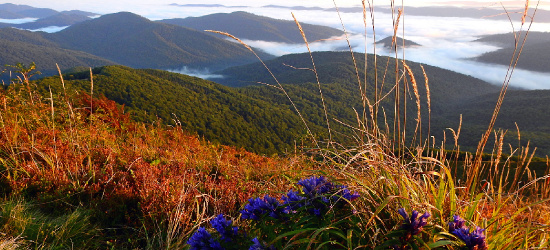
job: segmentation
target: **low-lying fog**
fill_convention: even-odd
[[[497,50],[499,47],[473,41],[484,35],[505,33],[521,30],[525,31],[528,27],[528,21],[522,28],[519,19],[512,24],[505,20],[494,20],[486,17],[472,18],[410,16],[404,15],[399,25],[398,35],[421,45],[420,47],[413,47],[405,49],[405,59],[440,67],[476,77],[498,85],[502,84],[509,68],[501,65],[480,63],[470,59],[485,53]],[[365,39],[365,29],[362,13],[341,13],[319,10],[294,10],[279,8],[257,8],[249,7],[240,10],[274,18],[292,20],[291,10],[300,22],[323,25],[343,30],[341,22],[345,25],[353,50],[357,52],[366,52],[371,53],[375,51],[373,32],[369,13],[367,24],[367,38]],[[527,70],[515,69],[510,85],[514,87],[529,89],[550,89],[550,73],[531,72]],[[255,41],[243,39],[247,44],[278,56],[293,53],[308,52],[305,44],[290,44],[262,41]],[[189,7],[175,7],[166,12],[167,18],[174,18],[179,8],[179,17],[196,16],[213,13],[237,11],[235,8],[227,8],[221,7],[209,8]],[[376,41],[393,34],[393,22],[390,14],[374,12]],[[322,51],[347,50],[348,46],[345,36],[322,41],[310,41],[310,46],[313,51]],[[531,31],[550,32],[550,23],[534,23],[531,27]],[[380,44],[376,44],[376,54],[390,56],[396,53],[387,50]],[[398,52],[401,59],[404,53]],[[208,73],[203,70],[202,75]],[[520,60],[528,60],[527,57]]]
[[[405,59],[440,67],[476,77],[495,84],[502,84],[506,75],[507,67],[499,65],[481,63],[469,59],[491,51],[499,49],[498,47],[473,41],[483,35],[505,33],[522,29],[526,31],[528,23],[522,28],[519,20],[514,21],[513,26],[508,20],[493,20],[489,18],[464,18],[415,16],[407,15],[405,6],[405,15],[401,18],[398,35],[421,45],[420,47],[409,48],[405,49]],[[111,10],[116,11],[126,10],[142,15],[152,20],[198,16],[223,12],[245,11],[274,18],[292,20],[292,11],[300,22],[305,23],[325,25],[335,28],[342,29],[341,20],[349,34],[350,42],[354,51],[365,52],[365,43],[367,52],[374,53],[372,23],[370,19],[370,13],[367,13],[367,39],[364,35],[365,29],[363,18],[363,13],[339,13],[335,11],[317,10],[292,10],[287,8],[267,7],[235,7],[230,4],[206,7],[198,5],[191,6],[167,4],[165,0],[163,3],[151,4],[121,5]],[[529,89],[550,89],[550,73],[541,73],[524,70],[516,69],[511,82],[511,86]],[[289,44],[260,41],[243,40],[248,44],[272,54],[280,56],[285,54],[307,52],[305,44]],[[393,34],[393,23],[391,15],[386,13],[374,12],[376,40],[382,39]],[[339,39],[311,42],[312,51],[346,50],[348,46],[344,37],[337,38]],[[176,71],[202,77],[220,77],[212,75],[206,70],[195,71],[185,68]],[[531,26],[531,31],[550,31],[550,23],[535,23]],[[376,54],[387,56],[394,54],[378,44],[376,48]],[[45,31],[54,32],[63,27],[48,27]],[[11,21],[22,23],[34,20],[24,19]],[[99,13],[97,9],[82,9]],[[527,60],[530,58],[522,58],[519,60]]]
[[[497,50],[500,47],[473,41],[483,35],[505,33],[512,32],[512,27],[509,21],[503,21],[486,19],[426,17],[425,16],[405,16],[400,24],[398,35],[421,45],[420,47],[413,47],[405,49],[405,59],[440,67],[476,77],[495,84],[502,84],[507,73],[508,67],[499,65],[476,62],[470,59],[485,53]],[[343,23],[350,34],[349,39],[354,51],[365,52],[365,42],[367,53],[373,53],[375,49],[372,26],[367,27],[367,37],[365,41],[365,29],[361,13],[341,13]],[[511,86],[529,89],[550,89],[550,73],[531,72],[527,70],[515,69],[511,82]],[[276,55],[307,52],[305,44],[289,44],[244,40],[250,45]],[[296,11],[295,15],[300,22],[319,24],[342,29],[337,13],[331,18],[328,12],[323,11],[325,18],[320,21],[318,17],[322,14],[317,11]],[[380,40],[393,34],[393,29],[391,15],[382,13],[375,13],[376,40]],[[341,50],[347,50],[348,46],[344,36],[337,39],[313,42],[309,45],[313,51]],[[544,23],[534,23],[530,31],[550,31],[550,24]],[[376,53],[380,55],[391,56],[396,54],[384,48],[381,44],[376,44]],[[260,15],[273,16],[274,14],[268,10],[262,10]],[[519,30],[521,23],[517,22],[513,24],[515,31]],[[401,59],[403,55],[401,51],[398,54]],[[521,60],[528,60],[528,58],[521,58]],[[524,26],[524,30],[528,27]]]

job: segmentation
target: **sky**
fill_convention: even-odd
[[[480,36],[490,34],[507,33],[520,28],[520,24],[516,21],[513,28],[507,20],[499,20],[464,18],[440,18],[405,15],[401,22],[399,35],[422,45],[421,47],[406,49],[406,59],[451,70],[476,77],[497,85],[502,84],[507,68],[502,66],[479,63],[468,59],[500,48],[490,45],[472,42]],[[122,11],[129,11],[146,17],[152,20],[198,16],[214,13],[243,10],[256,14],[281,19],[292,19],[291,10],[276,8],[260,8],[267,5],[301,6],[334,8],[334,2],[330,0],[279,0],[275,1],[241,0],[204,0],[200,1],[162,0],[121,0],[113,2],[112,0],[52,0],[48,1],[38,0],[18,0],[16,4],[25,4],[37,7],[44,7],[60,10],[70,10],[75,9],[104,14]],[[393,34],[393,24],[391,14],[375,13],[376,39],[369,32],[365,39],[362,13],[339,13],[328,11],[292,11],[300,22],[324,25],[342,30],[340,15],[349,35],[350,42],[354,51],[373,53],[375,48],[373,42]],[[550,89],[550,73],[538,73],[516,69],[511,82],[512,86],[530,89]],[[302,44],[289,44],[261,41],[244,41],[250,45],[278,56],[286,54],[307,52],[307,47]],[[475,7],[493,7],[501,5],[494,1],[480,1],[404,0],[405,6],[440,5],[455,5]],[[348,47],[344,36],[331,40],[311,43],[311,48],[315,51],[335,50]],[[171,6],[172,2],[180,5],[191,4],[219,4],[227,6],[252,6],[245,8],[195,8]],[[209,69],[170,69],[201,77],[209,76]],[[334,0],[339,7],[361,6],[361,0]],[[530,30],[550,32],[550,24],[535,23]],[[507,1],[502,4],[524,8],[524,1]],[[380,55],[393,55],[379,46],[375,50]],[[391,2],[375,0],[375,7]],[[395,3],[401,6],[401,0]],[[542,3],[548,4],[549,0]]]
[[[75,9],[86,10],[102,14],[116,12],[125,10],[141,14],[145,14],[150,10],[156,9],[160,5],[167,5],[172,3],[183,4],[222,4],[228,6],[251,6],[258,7],[271,4],[293,6],[316,6],[328,8],[334,7],[334,1],[330,0],[279,0],[275,1],[243,0],[202,0],[200,1],[180,0],[80,0],[76,1],[72,0],[16,0],[17,4],[24,4],[36,7],[45,7],[60,10],[70,10]],[[524,1],[498,1],[490,0],[468,1],[432,0],[395,0],[396,5],[415,6],[438,5],[454,5],[478,7],[489,7],[500,6],[501,2],[507,5],[524,6]],[[335,0],[336,4],[341,7],[352,6],[361,6],[361,0]],[[372,3],[376,6],[387,5],[391,2],[387,0],[365,1]],[[549,0],[542,1],[541,7],[549,7]],[[535,1],[531,1],[533,5]],[[1,1],[10,2],[5,0]]]

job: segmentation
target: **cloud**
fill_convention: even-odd
[[[48,26],[43,28],[31,30],[29,31],[41,31],[49,33],[53,33],[58,32],[70,26]]]
[[[188,68],[187,66],[184,66],[180,69],[168,69],[166,70],[175,73],[176,73],[198,77],[204,79],[210,79],[223,78],[223,76],[221,75],[212,74],[207,68],[199,69]]]
[[[497,50],[499,47],[473,41],[483,35],[512,32],[512,28],[509,21],[479,19],[469,18],[449,18],[414,16],[404,16],[397,35],[403,37],[403,32],[402,28],[405,24],[405,32],[404,37],[421,45],[421,47],[409,48],[405,50],[405,59],[447,69],[478,78],[497,85],[502,84],[506,75],[507,67],[501,65],[481,63],[470,59],[485,53]],[[364,34],[365,28],[362,17],[362,13],[341,13],[342,21],[350,34],[349,38],[353,49],[357,52],[365,52],[365,43],[367,47],[366,52],[374,53],[374,37],[371,27],[367,27],[367,36],[366,43]],[[541,73],[524,70],[516,69],[510,84],[515,87],[530,89],[550,89],[550,73]],[[291,44],[244,40],[248,44],[272,54],[279,56],[291,53],[299,53],[308,52],[305,44]],[[307,10],[309,11],[298,11],[294,13],[298,20],[303,23],[319,24],[342,29],[341,23],[336,12],[332,17],[330,13]],[[393,24],[391,15],[382,13],[375,13],[376,40],[380,40],[393,34]],[[348,45],[344,36],[324,41],[313,42],[309,44],[312,51],[335,51],[348,50]],[[532,31],[550,31],[550,24],[536,23],[532,26]],[[394,53],[378,45],[376,49],[377,54],[391,57]],[[284,17],[280,12],[272,13],[265,9],[258,14],[279,18]],[[514,23],[516,32],[519,27],[519,23]],[[325,18],[318,18],[323,13]]]
[[[0,19],[0,23],[18,24],[21,24],[26,23],[33,22],[37,20],[37,18],[23,18],[21,19]]]
[[[518,30],[520,26],[518,22],[514,22],[512,27],[510,21],[468,18],[449,18],[418,16],[409,16],[405,14],[399,25],[398,35],[422,45],[422,47],[405,49],[405,55],[406,59],[444,68],[473,76],[495,84],[501,84],[506,74],[506,67],[490,64],[486,64],[466,59],[478,56],[485,52],[494,51],[498,47],[471,42],[483,35],[505,33]],[[78,1],[74,1],[69,5],[58,4],[66,9],[80,9],[104,14],[106,10],[103,6],[110,5],[109,12],[130,11],[154,20],[173,18],[183,18],[191,16],[200,16],[215,13],[225,13],[241,10],[278,19],[293,20],[291,11],[301,23],[317,24],[342,29],[342,22],[349,33],[350,42],[354,50],[358,52],[364,52],[366,43],[366,51],[370,53],[374,52],[374,36],[369,12],[366,29],[368,34],[366,41],[364,35],[365,29],[362,13],[338,13],[334,11],[310,10],[292,10],[277,8],[263,8],[259,6],[273,4],[291,6],[296,5],[296,1],[286,0],[266,2],[249,0],[233,1],[205,0],[200,4],[244,5],[250,7],[236,8],[212,7],[177,7],[169,5],[177,1],[169,0],[161,0],[153,2],[123,0],[119,1],[96,0],[85,5]],[[545,83],[550,84],[550,74],[538,73],[516,69],[511,84],[518,87],[550,89]],[[276,55],[307,52],[305,44],[289,44],[244,40],[250,45]],[[391,13],[374,12],[376,40],[380,40],[393,34],[394,28]],[[347,50],[347,42],[342,37],[332,40],[310,42],[312,51]],[[173,71],[204,77],[215,77],[206,70],[197,70],[184,68]],[[311,6],[319,6],[323,8],[334,8],[332,1],[322,3],[317,0],[304,0],[298,5]],[[550,32],[550,23],[540,23],[534,22],[531,31],[543,31]],[[339,7],[360,5],[360,1],[349,1],[337,0]],[[377,53],[385,56],[393,54],[377,45]],[[51,2],[37,1],[33,6],[54,6]],[[423,2],[432,2],[432,0],[427,0]]]

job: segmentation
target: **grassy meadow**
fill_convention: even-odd
[[[94,92],[94,75],[90,69],[88,91],[76,91],[65,84],[62,73],[58,79],[62,87],[46,91],[28,78],[36,72],[33,66],[17,65],[12,69],[19,75],[11,84],[0,89],[0,249],[424,249],[550,249],[550,169],[548,163],[537,161],[536,172],[532,164],[534,150],[528,147],[508,149],[509,145],[503,145],[504,131],[495,130],[493,126],[506,93],[511,75],[506,76],[492,120],[480,141],[476,152],[463,153],[457,143],[461,127],[449,129],[456,146],[430,139],[429,120],[423,119],[430,111],[429,72],[416,76],[396,50],[394,60],[379,62],[364,67],[385,67],[388,73],[396,75],[394,83],[383,83],[383,76],[361,78],[357,67],[357,92],[364,106],[356,110],[357,124],[342,124],[352,129],[345,144],[332,140],[337,121],[329,118],[325,109],[327,137],[320,141],[311,131],[307,141],[297,143],[293,152],[271,156],[248,152],[240,148],[213,143],[183,129],[175,117],[172,126],[159,121],[151,123],[138,122],[121,106]],[[394,96],[394,110],[381,109],[380,104],[389,95]],[[365,30],[369,28],[371,3],[362,0],[365,11]],[[395,11],[395,38],[400,31],[401,11]],[[522,49],[519,42],[510,67],[511,74]],[[518,32],[528,32],[529,21],[527,17]],[[427,90],[427,96],[419,96],[420,85]],[[324,102],[323,91],[318,82],[320,99]],[[304,117],[289,97],[295,112]],[[278,88],[286,95],[285,89],[279,83]],[[410,133],[411,120],[416,127]],[[317,74],[312,56],[312,70]],[[307,34],[302,33],[307,47]]]

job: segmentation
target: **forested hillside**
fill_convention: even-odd
[[[211,141],[229,145],[243,147],[249,150],[268,154],[281,153],[292,150],[295,142],[299,144],[301,139],[306,139],[306,130],[296,114],[290,110],[276,106],[271,103],[243,95],[237,90],[198,78],[159,70],[137,70],[120,66],[108,66],[94,69],[94,93],[104,95],[108,98],[124,106],[134,119],[148,123],[154,123],[158,122],[175,125],[180,124],[183,129],[198,134]],[[65,85],[74,90],[90,91],[89,72],[85,71],[80,73],[66,75]],[[55,94],[63,92],[58,76],[40,80],[39,85],[43,86],[44,92],[51,85]]]
[[[35,18],[38,20],[24,23],[6,23],[0,22],[0,28],[11,27],[21,29],[38,29],[53,26],[62,27],[72,25],[87,20],[91,19],[92,16],[96,16],[97,14],[89,12],[76,10],[66,11],[60,11],[62,12],[47,8],[37,8],[26,5],[20,5],[8,3],[0,4],[0,19],[8,19]]]
[[[57,74],[56,63],[62,69],[66,69],[78,66],[93,67],[116,64],[108,60],[82,51],[72,50],[62,48],[55,43],[43,37],[41,33],[20,30],[11,28],[0,29],[0,65],[4,66],[5,64],[13,65],[20,63],[28,64],[31,62],[35,62],[38,68],[45,76]],[[9,82],[9,73],[0,76],[0,78],[6,82]],[[15,70],[8,67],[7,70]]]
[[[548,63],[550,56],[550,32],[531,32],[527,33],[524,33],[520,36],[516,36],[511,33],[485,36],[475,41],[493,44],[503,47],[503,48],[495,51],[486,53],[476,58],[476,60],[508,66],[515,49],[517,54],[521,48],[521,58],[518,62],[517,67],[523,69],[541,72],[550,72],[550,66]],[[525,41],[525,45],[522,50],[521,46],[525,39],[525,35],[527,35],[527,39]],[[515,45],[517,44],[517,51]]]
[[[255,61],[254,55],[240,45],[194,30],[173,25],[154,22],[135,14],[127,12],[118,13],[105,15],[99,18],[77,24],[56,33],[43,35],[47,38],[61,45],[62,47],[82,51],[112,60],[124,65],[137,68],[173,69],[185,66],[196,67],[207,67],[211,69],[222,69],[229,66],[242,64]],[[266,53],[261,55],[269,57]]]
[[[457,130],[460,124],[460,116],[463,116],[462,128],[459,141],[462,149],[474,152],[483,132],[487,129],[497,98],[500,88],[475,78],[439,68],[424,65],[429,81],[431,108],[431,134],[439,141],[443,141],[443,132],[446,131],[447,142],[454,144],[449,128]],[[508,130],[508,135],[505,143],[517,144],[516,121],[520,129],[522,146],[532,140],[531,146],[539,147],[537,153],[541,156],[550,153],[550,146],[545,139],[550,133],[541,125],[541,121],[550,121],[550,115],[542,111],[548,107],[546,91],[518,91],[509,91],[497,121],[497,129]],[[351,108],[361,109],[362,105],[359,101],[357,79],[349,53],[341,52],[322,52],[313,54],[321,83],[327,84],[323,89],[327,102],[330,117],[335,118],[347,117],[349,119],[355,116]],[[307,54],[286,55],[265,62],[281,83],[288,84],[291,93],[294,88],[298,96],[312,95],[318,98],[319,91],[314,84],[303,84],[317,82],[312,70],[300,70],[294,68],[311,68],[311,60]],[[257,63],[227,69],[218,73],[226,76],[218,82],[231,86],[261,85],[257,82],[276,84],[263,65]],[[379,75],[378,73],[379,84],[385,83],[382,95],[386,95],[395,84],[394,72],[395,64],[394,59],[390,59],[387,73],[385,70],[388,57],[378,57]],[[423,74],[419,64],[407,62],[416,77],[422,102],[422,117],[424,129],[426,129],[428,119]],[[367,92],[373,101],[373,83],[376,79],[373,56],[368,54]],[[414,129],[416,112],[414,95],[409,84],[407,113],[410,115],[407,127]],[[386,97],[382,103],[391,127],[393,120],[394,92]],[[364,69],[364,54],[356,54],[359,69]],[[342,100],[342,104],[334,104],[329,100],[334,96]],[[271,94],[261,93],[255,97],[269,99]],[[316,105],[310,111],[323,108],[317,98]],[[319,112],[316,121],[319,123],[323,121],[323,114]],[[265,92],[267,87],[256,87]],[[360,79],[364,79],[364,74],[360,71]],[[309,86],[308,92],[304,86]],[[252,91],[251,96],[257,94]]]
[[[289,55],[265,62],[273,71],[305,120],[304,124],[289,100],[280,89],[259,84],[242,88],[231,88],[197,78],[156,70],[136,70],[119,66],[94,69],[94,91],[125,106],[135,119],[151,123],[160,118],[164,123],[173,124],[180,122],[185,129],[199,134],[209,140],[236,146],[263,153],[280,153],[293,148],[296,143],[309,143],[310,140],[305,123],[317,139],[323,141],[331,136],[338,141],[352,140],[353,133],[348,126],[357,126],[357,112],[362,113],[363,105],[358,89],[357,79],[348,53],[322,52],[313,54],[316,61],[329,120],[334,133],[329,135],[321,98],[314,74],[308,70],[299,70],[283,65],[283,63],[302,68],[307,67],[311,62],[308,54]],[[431,105],[433,134],[442,141],[442,131],[447,127],[457,127],[460,115],[456,107],[489,94],[498,92],[498,88],[480,80],[435,67],[425,66],[426,71],[430,76]],[[389,122],[389,129],[393,130],[395,95],[391,93],[396,79],[389,74],[384,78],[384,68],[378,68],[379,88],[383,90],[378,92],[381,108],[379,120]],[[226,76],[223,80],[227,83],[239,78],[250,83],[259,81],[275,85],[268,72],[258,63],[222,71]],[[66,74],[68,83],[78,89],[89,91],[89,72]],[[402,113],[405,109],[409,116],[407,126],[414,132],[416,111],[414,98],[410,96],[406,101],[400,97]],[[423,83],[419,85],[423,111],[424,131],[427,131],[427,94]],[[374,67],[370,67],[367,76],[369,84],[365,87],[368,97],[374,102]],[[408,62],[419,82],[423,82],[423,75],[419,64]],[[45,87],[51,85],[60,91],[59,79],[54,77],[40,82]],[[377,58],[385,64],[387,57]],[[360,78],[364,80],[364,74],[360,72]],[[369,55],[369,64],[374,59]],[[357,58],[364,56],[357,53]],[[361,62],[359,68],[365,67]]]

